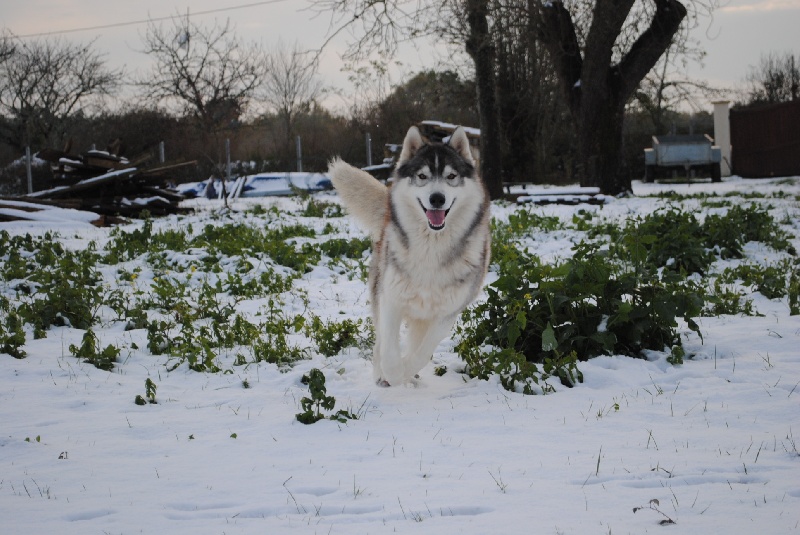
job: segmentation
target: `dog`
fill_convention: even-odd
[[[488,268],[490,257],[490,199],[476,168],[464,128],[458,126],[447,143],[425,143],[417,127],[413,126],[407,132],[393,175],[391,187],[387,187],[369,174],[335,157],[329,164],[329,176],[345,207],[369,231],[372,241],[372,254],[368,282],[376,339],[372,358],[375,381],[381,386],[400,385],[413,380],[431,358],[437,346],[450,332],[458,316],[479,295]],[[400,332],[403,322],[407,327],[405,350],[401,353]]]

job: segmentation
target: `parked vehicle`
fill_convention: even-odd
[[[331,189],[332,185],[329,177],[323,173],[291,172],[276,172],[274,173],[260,173],[232,179],[226,186],[226,191],[236,197],[256,197],[289,195],[300,191],[311,192]],[[221,179],[211,179],[210,185],[208,180],[196,183],[182,184],[176,188],[180,193],[188,198],[201,197],[218,198],[222,190]]]
[[[685,171],[687,177],[690,177],[690,170],[698,171],[710,176],[713,182],[721,182],[721,149],[713,144],[713,139],[706,135],[664,135],[662,136],[653,136],[653,147],[645,150],[645,171],[644,182],[651,182],[665,170],[673,170],[680,169]]]

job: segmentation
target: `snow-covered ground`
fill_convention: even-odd
[[[270,364],[229,367],[234,373],[197,373],[183,365],[168,372],[164,357],[148,353],[144,333],[111,323],[95,329],[102,341],[126,347],[113,371],[105,372],[72,356],[67,347],[80,342],[81,330],[54,326],[43,340],[28,336],[25,360],[0,354],[0,534],[167,534],[306,533],[329,534],[616,534],[669,533],[742,535],[800,533],[800,316],[790,316],[787,301],[749,295],[761,316],[700,318],[703,341],[686,329],[684,346],[694,358],[674,367],[663,353],[644,361],[620,356],[598,357],[580,365],[586,382],[542,397],[506,392],[497,381],[471,380],[456,372],[460,363],[449,338],[440,345],[433,362],[452,370],[440,377],[427,365],[416,386],[376,387],[365,351],[351,348],[330,359],[316,355],[283,372]],[[592,210],[609,220],[644,214],[670,202],[644,196],[664,189],[680,193],[787,192],[792,195],[766,199],[800,250],[800,180],[745,180],[733,177],[720,184],[660,185],[635,183],[636,198],[613,200],[604,206],[545,206],[532,209],[570,221],[575,210]],[[363,318],[369,314],[364,282],[320,265],[295,284],[306,292],[312,311],[318,316]],[[308,389],[300,378],[312,368],[322,368],[338,407],[360,413],[359,420],[302,425],[294,418]],[[81,248],[94,239],[102,248],[110,230],[92,227],[80,213],[75,220],[0,223],[11,234],[58,232],[66,248]],[[155,220],[156,229],[201,224],[220,209],[217,202],[197,199],[197,215]],[[571,240],[565,231],[535,237],[543,260],[568,256]],[[259,204],[295,211],[301,202],[289,197],[239,200],[234,209]],[[148,377],[157,385],[157,404],[135,405]],[[348,218],[330,220],[346,237],[363,235]],[[746,249],[751,260],[770,258],[775,252],[753,243]],[[495,216],[505,218],[514,207],[496,205]]]

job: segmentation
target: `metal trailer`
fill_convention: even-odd
[[[663,135],[661,136],[653,136],[653,147],[645,149],[645,182],[652,182],[660,170],[684,169],[688,178],[691,170],[701,171],[711,176],[712,182],[721,182],[721,149],[713,144],[713,139],[706,135]]]

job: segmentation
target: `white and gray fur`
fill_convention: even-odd
[[[369,282],[372,312],[376,333],[376,342],[373,353],[374,377],[379,383],[397,385],[410,381],[427,364],[440,341],[448,336],[459,314],[479,293],[488,267],[490,251],[489,197],[476,169],[466,134],[462,128],[456,129],[448,143],[425,143],[416,127],[411,127],[407,133],[394,175],[393,185],[388,188],[368,174],[337,158],[330,163],[329,172],[333,183],[349,212],[369,230],[373,243]],[[405,349],[401,353],[400,334],[402,322],[408,327]]]

